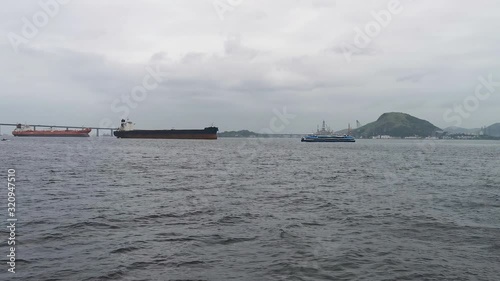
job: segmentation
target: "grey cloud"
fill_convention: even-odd
[[[416,83],[420,82],[423,78],[423,77],[427,75],[426,73],[416,73],[414,74],[410,74],[398,77],[396,80],[396,81],[401,82],[409,81],[415,83]]]
[[[225,54],[231,56],[238,56],[245,59],[251,60],[256,57],[258,53],[257,50],[256,50],[243,46],[241,40],[241,36],[239,35],[232,35],[224,42],[224,46]]]
[[[373,56],[378,54],[381,53],[380,49],[375,48],[373,47],[369,47],[359,48],[352,44],[345,42],[341,42],[336,45],[332,47],[325,49],[326,52],[330,52],[341,55],[358,56]]]
[[[165,81],[149,93],[148,98],[131,111],[131,118],[144,127],[197,127],[213,121],[223,130],[244,129],[258,130],[267,126],[273,108],[289,107],[299,117],[290,126],[289,131],[303,132],[315,127],[319,120],[326,119],[334,128],[342,128],[358,119],[366,123],[374,120],[385,111],[407,111],[445,128],[442,114],[450,105],[462,103],[464,98],[473,93],[478,77],[493,73],[495,82],[500,80],[498,50],[500,35],[494,32],[499,4],[490,0],[473,5],[449,1],[402,1],[406,8],[363,49],[354,45],[354,29],[372,20],[371,12],[383,10],[388,1],[245,1],[229,13],[227,19],[220,21],[210,2],[196,4],[181,0],[174,5],[160,1],[136,2],[132,1],[88,3],[72,1],[16,55],[5,36],[9,31],[19,32],[22,25],[21,17],[31,15],[37,8],[37,2],[11,2],[5,4],[0,31],[4,36],[0,46],[1,120],[97,124],[102,117],[117,118],[110,108],[112,102],[130,93],[132,88],[142,82],[147,65],[158,65],[166,75]],[[495,93],[463,125],[476,127],[495,120],[500,98]],[[352,56],[351,62],[346,61],[344,54],[346,45]],[[26,109],[23,113],[13,109],[21,106]]]
[[[150,62],[160,62],[166,60],[168,56],[166,52],[157,52],[152,55],[150,59]]]

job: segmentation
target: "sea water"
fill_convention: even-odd
[[[500,270],[500,141],[378,140],[359,140],[355,143],[301,143],[299,139],[256,139],[226,138],[213,141],[183,140],[142,140],[102,138],[17,138],[0,144],[1,165],[0,178],[5,188],[0,193],[2,219],[7,226],[7,169],[16,169],[16,274],[8,273],[8,229],[2,226],[0,280],[418,280],[499,280]]]

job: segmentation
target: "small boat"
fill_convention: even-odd
[[[4,138],[3,137],[1,141],[11,141],[8,139]]]
[[[355,138],[349,135],[338,136],[334,135],[310,135],[303,137],[300,142],[355,142]]]
[[[323,121],[321,130],[319,129],[319,125],[316,133],[302,137],[301,142],[355,142],[355,138],[349,135],[334,135],[334,132],[328,127],[326,125],[325,121]],[[348,131],[350,132],[350,124],[349,127]]]

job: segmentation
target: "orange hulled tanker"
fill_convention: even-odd
[[[83,128],[79,130],[68,130],[70,129],[62,130],[36,130],[32,126],[27,125],[18,124],[12,134],[17,137],[89,137],[89,133],[91,132],[91,128]]]

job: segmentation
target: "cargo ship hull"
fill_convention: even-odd
[[[89,137],[89,132],[90,134],[91,129],[74,130],[25,130],[17,129],[12,132],[13,136],[20,137]]]
[[[115,131],[114,134],[117,138],[131,138],[154,139],[194,139],[213,140],[217,139],[217,134],[218,128],[214,127],[210,127],[202,130],[145,130]]]
[[[89,137],[89,135],[87,133],[86,135],[82,134],[56,134],[58,133],[50,134],[41,134],[37,133],[29,134],[24,133],[22,134],[14,134],[15,137]]]

